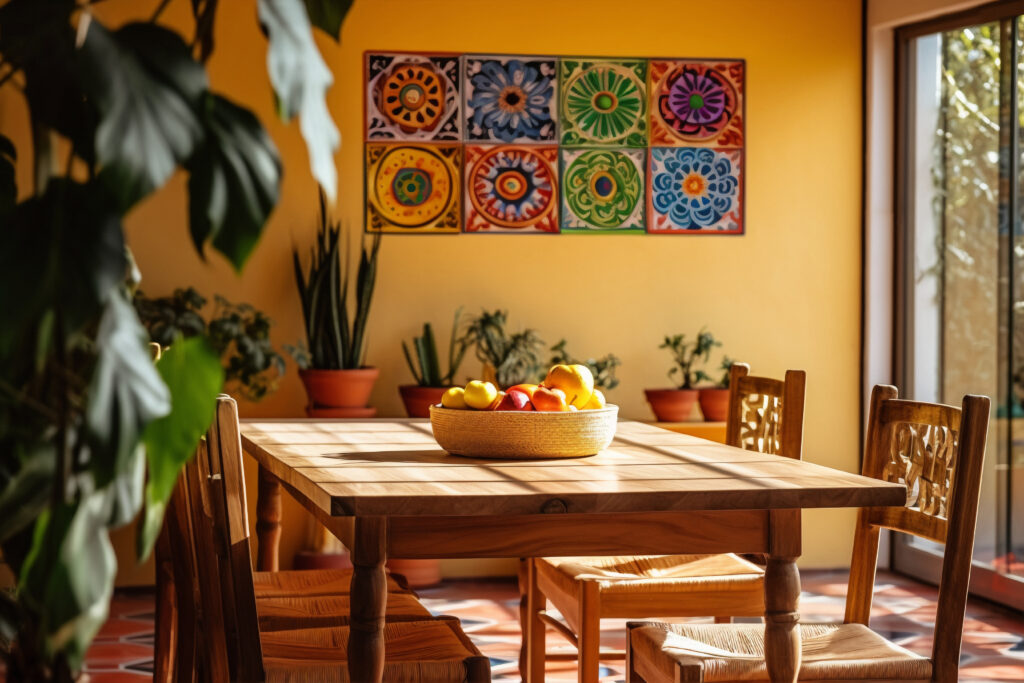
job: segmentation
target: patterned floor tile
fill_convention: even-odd
[[[518,588],[513,580],[465,580],[446,582],[437,587],[419,591],[424,604],[434,613],[457,616],[469,636],[491,661],[493,680],[504,683],[519,681],[518,662],[520,642]],[[116,594],[111,609],[111,617],[88,652],[86,661],[91,683],[133,683],[151,679],[154,607],[152,594]],[[960,681],[1024,681],[1024,617],[972,599],[968,607],[961,660]],[[922,655],[930,654],[936,595],[935,588],[883,571],[876,580],[871,627],[895,642]],[[802,576],[801,615],[805,621],[841,621],[847,589],[845,571],[806,571]],[[547,635],[548,662],[546,680],[552,683],[571,683],[576,681],[575,649],[558,634],[550,630]],[[625,639],[625,620],[605,620],[602,631],[602,647],[622,650]],[[623,660],[602,661],[601,683],[624,683]]]

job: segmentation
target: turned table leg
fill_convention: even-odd
[[[780,510],[771,512],[771,551],[768,557],[764,579],[765,601],[765,657],[770,680],[774,683],[796,683],[801,663],[801,638],[799,624],[799,612],[800,580],[796,562],[800,552],[800,510]]]
[[[520,593],[519,611],[521,631],[521,644],[519,660],[519,668],[521,679],[526,682],[528,678],[527,670],[528,662],[527,656],[528,652],[529,620],[528,602],[529,596],[529,558],[519,558],[517,572],[518,586]]]
[[[281,486],[279,480],[261,465],[258,470],[257,515],[256,531],[258,540],[257,563],[257,571],[279,571],[279,554],[281,511]]]
[[[381,517],[356,517],[352,553],[353,574],[351,584],[351,615],[348,648],[348,662],[349,680],[370,683],[379,683],[383,678],[385,655],[384,628],[387,593],[385,568],[386,554],[386,519]]]

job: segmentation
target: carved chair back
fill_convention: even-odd
[[[858,517],[846,610],[846,622],[868,624],[870,614],[880,529],[885,528],[945,544],[932,656],[934,681],[956,680],[974,541],[982,469],[989,419],[989,398],[982,396],[965,395],[961,408],[898,399],[896,387],[879,385],[872,390],[862,474],[875,478],[907,485],[907,504],[902,507],[860,509]]]
[[[796,459],[801,459],[806,375],[804,371],[788,370],[784,381],[766,377],[749,376],[749,365],[735,362],[730,369],[730,396],[726,443],[744,449]]]

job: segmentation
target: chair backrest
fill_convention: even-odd
[[[251,557],[237,405],[230,396],[222,395],[217,398],[214,418],[205,440],[205,448],[201,447],[197,455],[198,472],[209,494],[210,532],[218,564],[220,593],[223,606],[225,639],[233,680],[255,681],[264,679],[264,674]]]
[[[749,376],[749,365],[735,362],[730,369],[730,393],[726,443],[740,448],[797,459],[801,459],[802,447],[804,404],[806,377],[804,371],[788,370],[784,381],[766,377]]]
[[[933,681],[956,680],[973,550],[983,460],[986,446],[990,402],[986,396],[965,395],[961,407],[899,400],[896,387],[879,385],[872,390],[862,474],[874,478],[906,484],[908,493],[905,507],[863,508],[858,516],[845,617],[846,623],[869,623],[880,528],[886,528],[945,544],[933,646]]]

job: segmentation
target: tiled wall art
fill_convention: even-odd
[[[368,143],[366,147],[366,230],[370,232],[405,233],[459,233],[461,224],[461,146],[456,144],[442,144],[432,145],[408,143]]]
[[[742,234],[744,230],[745,62],[741,60],[660,59],[389,52],[368,52],[365,56],[365,157],[366,231],[402,234],[473,233],[544,234],[557,233]]]
[[[558,147],[549,145],[466,145],[465,152],[466,195],[465,200],[465,231],[501,233],[558,232]]]

